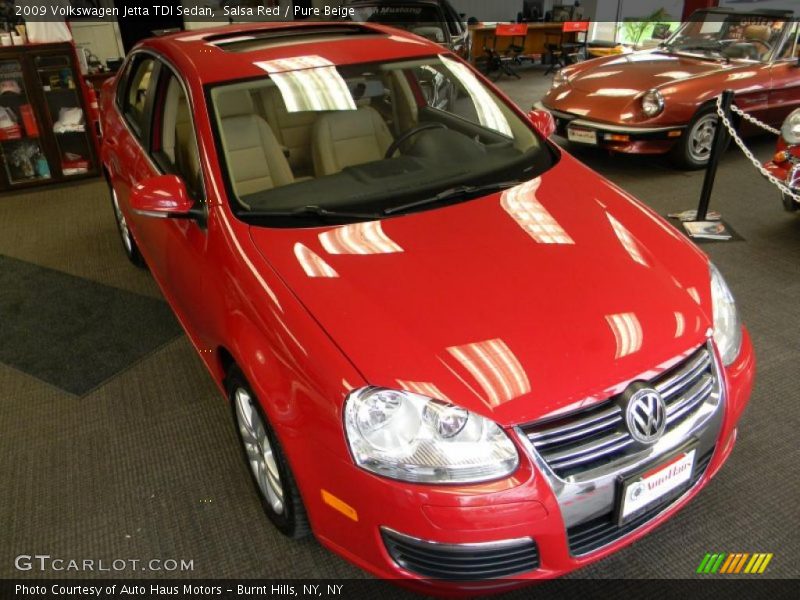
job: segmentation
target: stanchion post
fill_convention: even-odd
[[[708,210],[718,168],[720,159],[729,134],[720,118],[716,127],[709,160],[706,171],[702,190],[695,221],[706,221]],[[731,114],[731,108],[734,98],[734,92],[731,90],[725,90],[722,95],[722,110],[726,117],[730,120]]]

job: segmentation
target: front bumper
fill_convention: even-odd
[[[549,111],[554,117],[558,134],[576,144],[589,147],[593,146],[616,152],[632,154],[661,154],[669,152],[676,143],[685,133],[686,126],[646,127],[630,126],[596,121],[574,114],[557,110],[546,106],[541,102],[536,102],[535,108]],[[570,130],[583,132],[582,136],[571,135]]]
[[[699,440],[695,470],[691,482],[642,519],[607,542],[584,553],[574,551],[574,528],[567,522],[575,517],[575,506],[603,501],[602,485],[583,487],[581,495],[554,479],[538,461],[519,429],[514,437],[521,455],[520,467],[510,478],[479,485],[442,487],[412,485],[377,477],[342,462],[323,485],[358,513],[347,518],[328,507],[309,507],[315,532],[323,544],[374,575],[426,593],[445,589],[502,590],[521,585],[527,581],[561,576],[608,556],[652,531],[686,505],[720,469],[732,450],[736,436],[736,424],[750,396],[755,368],[754,354],[749,336],[745,331],[741,354],[734,364],[720,371],[720,391],[723,401],[709,437]],[[488,567],[489,579],[468,582],[433,579],[442,571],[424,569],[424,564],[447,567],[476,565],[475,570],[500,553],[515,565],[527,565],[527,569],[506,577],[493,570],[497,561]],[[666,460],[664,454],[652,460],[651,466]]]

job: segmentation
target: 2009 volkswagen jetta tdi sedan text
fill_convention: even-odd
[[[221,390],[227,395],[266,515],[282,533],[297,538],[312,531],[324,545],[379,577],[404,579],[417,587],[502,584],[564,574],[622,548],[669,518],[707,483],[732,451],[738,421],[750,394],[755,364],[751,344],[723,278],[704,256],[654,213],[547,141],[553,119],[538,111],[526,116],[466,63],[424,39],[377,25],[254,25],[172,35],[144,42],[129,55],[120,74],[104,88],[102,158],[124,247],[133,262],[147,265]]]

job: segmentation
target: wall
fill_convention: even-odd
[[[80,48],[86,47],[105,64],[106,60],[118,58],[125,55],[121,37],[117,23],[113,22],[71,21],[70,25],[75,43]]]

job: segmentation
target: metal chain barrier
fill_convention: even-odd
[[[732,105],[731,110],[740,116],[745,120],[756,126],[761,128],[774,135],[781,135],[781,131],[768,125],[741,109],[736,105]],[[719,100],[718,105],[719,107]]]
[[[732,139],[754,166],[765,178],[776,186],[786,195],[792,198],[797,202],[800,202],[800,193],[794,191],[783,182],[769,172],[754,155],[745,144],[738,135],[735,129],[723,110],[721,94],[717,99],[717,113],[721,123],[723,123]],[[749,122],[761,127],[770,132],[780,136],[781,132],[767,125],[736,107],[732,106],[732,110]]]

